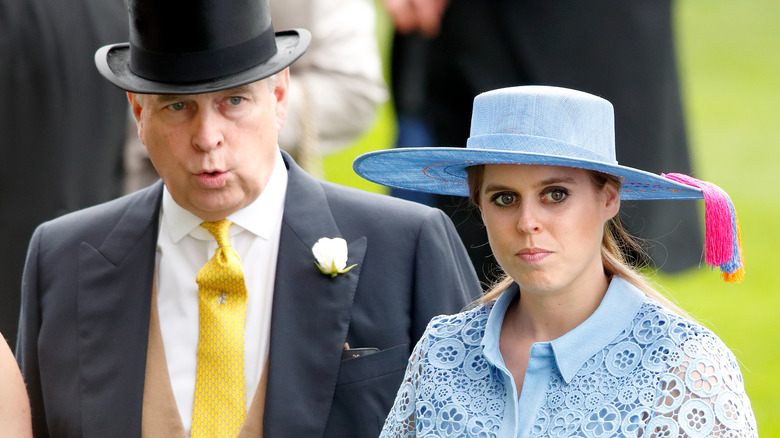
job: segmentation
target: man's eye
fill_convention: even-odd
[[[173,111],[180,111],[184,109],[185,108],[185,104],[182,102],[176,102],[178,103],[174,103],[167,106],[167,108]]]
[[[496,205],[501,206],[508,206],[515,202],[516,198],[515,195],[506,193],[501,193],[494,195],[492,200]]]
[[[228,103],[231,105],[238,105],[242,103],[245,99],[243,97],[236,96],[228,98]]]

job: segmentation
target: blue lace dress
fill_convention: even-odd
[[[519,400],[512,376],[505,367],[498,345],[500,329],[507,307],[518,292],[516,285],[507,290],[496,301],[453,316],[440,316],[432,320],[410,358],[404,380],[382,431],[381,437],[642,437],[646,438],[705,437],[757,437],[755,421],[736,358],[718,337],[709,330],[669,311],[621,278],[614,278],[599,308],[581,325],[557,340],[533,344],[521,394]]]

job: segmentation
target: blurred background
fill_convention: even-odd
[[[780,33],[776,28],[780,13],[780,3],[775,0],[747,0],[740,2],[721,0],[678,0],[675,5],[675,29],[679,70],[694,172],[697,177],[715,182],[730,194],[739,214],[746,262],[746,279],[737,285],[722,283],[718,274],[704,267],[673,275],[653,274],[662,289],[701,322],[715,331],[734,352],[741,363],[747,390],[763,437],[780,437],[780,339],[780,298],[778,277],[774,277],[776,249],[780,247],[780,196],[777,191],[780,180],[780,108]],[[393,107],[391,101],[381,107],[374,127],[352,146],[324,160],[326,178],[332,181],[386,194],[388,189],[367,182],[348,170],[354,157],[366,151],[393,147],[396,131]],[[378,3],[378,37],[386,65],[392,36],[391,23]]]

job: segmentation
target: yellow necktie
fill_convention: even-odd
[[[205,222],[201,224],[216,240],[219,246],[214,255],[200,270],[196,280],[199,287],[199,339],[197,351],[196,380],[191,437],[236,437],[241,429],[246,413],[244,354],[244,330],[247,293],[239,257],[230,245],[228,230],[232,222],[225,219],[217,222]]]

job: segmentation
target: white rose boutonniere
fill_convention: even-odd
[[[347,242],[341,238],[327,238],[323,237],[318,240],[311,249],[315,258],[315,263],[322,273],[334,277],[345,273],[357,265],[346,266],[348,255],[348,249]]]

